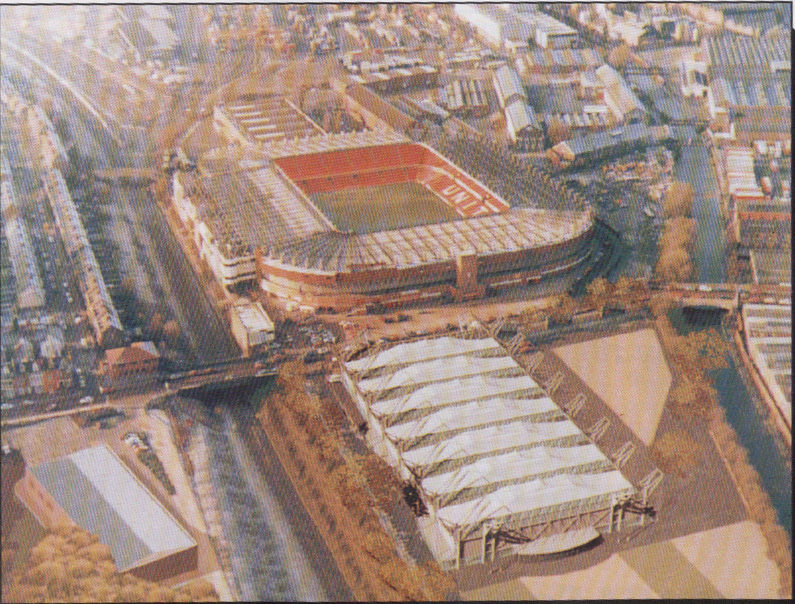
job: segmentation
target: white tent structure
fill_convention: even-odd
[[[489,543],[493,557],[498,545],[525,543],[520,550],[530,552],[577,548],[598,535],[593,526],[612,526],[615,507],[638,492],[617,467],[517,363],[495,338],[471,338],[460,336],[407,342],[365,353],[359,358],[342,363],[343,383],[367,421],[372,444],[398,472],[401,478],[414,484],[430,513],[436,536],[445,543],[430,548],[445,562],[459,564],[462,558],[486,560]]]

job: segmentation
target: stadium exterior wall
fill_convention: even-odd
[[[261,289],[274,296],[308,304],[342,310],[370,303],[392,306],[414,302],[429,298],[450,297],[455,298],[468,292],[456,288],[457,273],[455,260],[408,268],[382,268],[352,272],[336,272],[322,273],[284,265],[268,257],[262,257],[257,260]],[[571,269],[587,259],[595,229],[590,228],[579,236],[557,244],[491,256],[479,256],[477,260],[477,284],[483,288],[494,290],[504,286],[522,284]]]

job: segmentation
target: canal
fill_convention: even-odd
[[[720,405],[724,410],[726,419],[737,434],[738,442],[747,450],[749,462],[758,472],[762,486],[768,494],[782,526],[792,537],[792,466],[790,449],[768,417],[770,412],[749,380],[743,380],[741,363],[734,352],[734,341],[721,329],[731,352],[727,357],[728,367],[710,371],[709,375],[713,378]],[[705,324],[695,325],[686,321],[681,311],[677,309],[669,314],[672,324],[682,334],[709,327]]]
[[[719,187],[716,179],[715,168],[711,162],[710,150],[698,139],[694,144],[682,146],[679,158],[674,163],[674,179],[691,184],[694,191],[693,216],[697,224],[697,231],[693,261],[695,281],[703,283],[722,283],[726,281],[726,254],[727,250],[726,229],[720,210]]]

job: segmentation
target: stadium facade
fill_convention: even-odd
[[[375,347],[341,363],[342,382],[368,424],[368,443],[395,469],[401,479],[414,485],[429,512],[430,525],[425,532],[430,549],[440,562],[459,565],[464,561],[485,561],[503,553],[546,554],[575,550],[599,538],[598,529],[612,531],[621,506],[639,492],[618,468],[527,373],[493,337],[462,336],[408,341],[387,348]]]
[[[482,296],[499,287],[520,285],[571,269],[585,260],[591,249],[595,225],[591,211],[537,209],[532,199],[507,201],[425,144],[413,143],[392,130],[372,130],[356,133],[331,134],[299,122],[309,119],[277,96],[260,101],[253,99],[215,108],[215,127],[247,154],[246,160],[205,162],[197,173],[175,172],[173,203],[183,224],[187,226],[200,253],[222,285],[257,284],[270,295],[308,305],[340,310],[371,304],[393,306],[428,299],[458,299]],[[570,193],[560,188],[561,207],[571,207],[563,198]]]

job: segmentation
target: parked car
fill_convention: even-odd
[[[91,404],[94,400],[93,396],[84,396],[79,400],[79,404],[82,405],[86,405]]]

